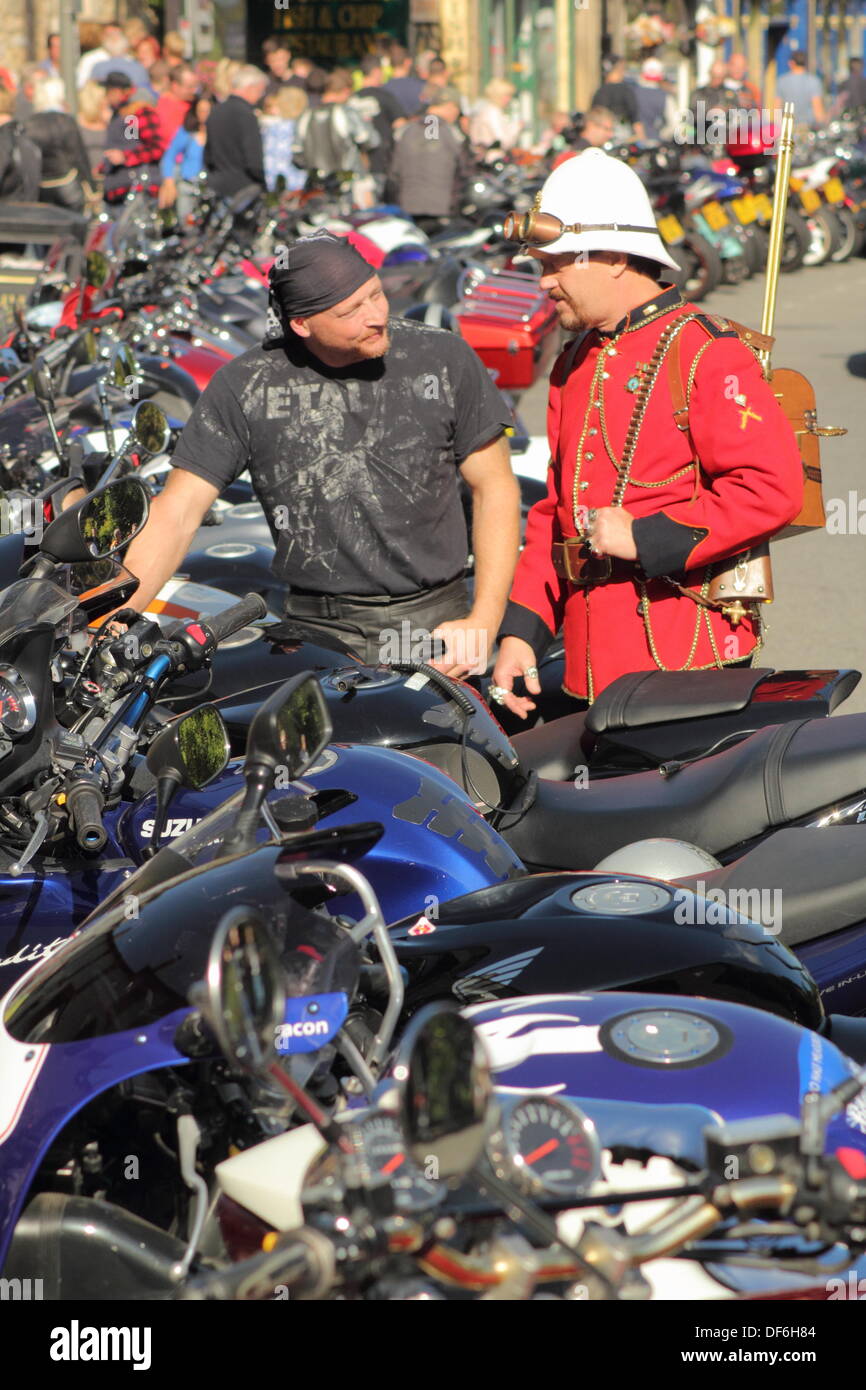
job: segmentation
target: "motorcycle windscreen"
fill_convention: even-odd
[[[42,579],[23,579],[11,584],[0,596],[0,644],[23,632],[27,632],[41,621],[55,626],[78,606],[78,600],[50,581]]]
[[[148,1026],[189,1004],[189,989],[204,978],[213,934],[228,908],[246,907],[267,923],[285,969],[289,996],[295,998],[341,992],[351,999],[358,984],[360,954],[347,929],[332,918],[301,906],[273,870],[282,848],[268,844],[248,855],[222,860],[183,875],[140,900],[130,896],[128,880],[123,900],[97,918],[10,996],[3,1023],[12,1037],[29,1044],[74,1042]]]

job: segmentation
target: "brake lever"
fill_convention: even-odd
[[[17,861],[10,866],[8,872],[14,877],[19,877],[38,851],[45,839],[49,830],[51,817],[47,807],[35,816],[35,828],[30,840]]]

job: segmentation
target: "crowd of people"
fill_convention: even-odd
[[[295,190],[304,186],[312,170],[321,179],[338,176],[361,208],[390,197],[423,220],[436,223],[451,214],[463,178],[475,159],[512,150],[524,134],[524,124],[514,111],[515,87],[500,79],[492,80],[474,106],[460,90],[443,58],[432,51],[415,57],[385,35],[355,67],[323,71],[306,57],[293,54],[286,38],[276,34],[263,43],[261,67],[227,59],[189,63],[179,34],[167,33],[160,43],[139,19],[120,24],[80,21],[74,117],[62,75],[59,34],[49,35],[45,58],[14,73],[0,68],[0,200],[22,202],[42,201],[89,214],[118,207],[131,189],[143,186],[157,192],[161,207],[176,206],[181,217],[189,210],[204,179],[217,193],[230,194],[249,183]]]
[[[223,195],[249,184],[298,190],[314,171],[318,179],[336,178],[358,208],[393,200],[429,230],[453,216],[467,174],[475,163],[507,155],[549,159],[552,167],[586,148],[631,140],[663,141],[682,137],[683,119],[662,61],[651,55],[633,73],[616,54],[606,60],[604,78],[579,125],[565,110],[551,113],[548,127],[534,144],[510,82],[496,76],[472,104],[442,57],[431,51],[413,57],[404,46],[383,35],[357,66],[325,72],[303,55],[293,54],[287,36],[274,35],[263,43],[261,67],[227,59],[190,63],[178,33],[157,40],[140,19],[122,25],[81,20],[75,117],[62,78],[59,35],[49,35],[45,58],[13,74],[0,68],[0,200],[49,202],[77,212],[117,208],[130,190],[144,185],[158,194],[160,205],[187,214],[204,182]],[[805,53],[797,52],[776,87],[776,101],[793,100],[798,124],[815,127],[848,108],[866,108],[866,84],[859,59],[851,60],[849,74],[832,100],[808,69]],[[737,52],[727,60],[718,59],[691,99],[691,114],[755,110],[763,95],[747,77],[746,59]]]

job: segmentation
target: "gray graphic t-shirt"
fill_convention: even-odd
[[[480,359],[459,335],[408,320],[390,319],[391,346],[385,356],[335,370],[308,353],[301,339],[255,347],[220,369],[204,391],[182,433],[173,463],[222,489],[247,468],[268,520],[276,549],[274,572],[291,586],[331,594],[399,596],[450,581],[462,574],[467,558],[467,538],[457,468],[472,452],[497,438],[512,420]]]

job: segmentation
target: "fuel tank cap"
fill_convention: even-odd
[[[674,893],[661,885],[643,882],[613,882],[607,881],[581,887],[571,894],[571,904],[581,911],[597,914],[617,914],[626,915],[652,912],[669,905]]]
[[[694,1066],[727,1053],[733,1038],[723,1024],[697,1012],[675,1009],[652,1008],[637,1011],[609,1020],[602,1026],[599,1036],[605,1051],[625,1061],[638,1065],[662,1068]]]
[[[323,687],[342,693],[355,689],[371,690],[401,683],[404,678],[401,674],[389,668],[379,667],[351,666],[319,676],[320,683]]]

